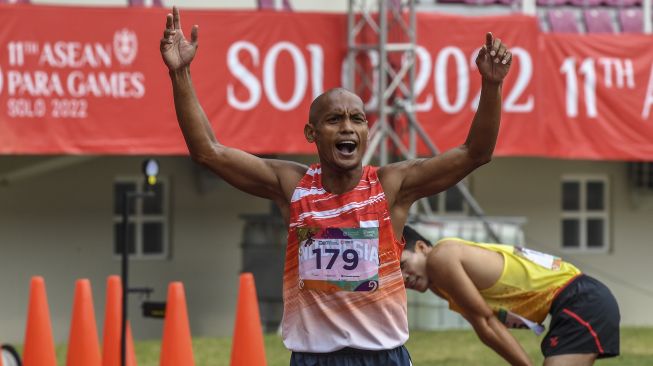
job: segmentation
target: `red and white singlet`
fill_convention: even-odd
[[[320,164],[313,164],[300,181],[291,200],[283,290],[284,307],[282,333],[285,346],[292,351],[321,353],[334,351],[346,347],[370,350],[392,349],[404,344],[408,338],[407,309],[406,293],[400,268],[400,257],[403,245],[395,240],[385,195],[377,176],[377,167],[365,166],[359,184],[351,191],[338,195],[329,193],[322,188]]]

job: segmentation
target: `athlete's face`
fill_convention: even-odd
[[[422,241],[418,240],[415,247],[415,251],[405,250],[402,253],[400,264],[405,286],[407,288],[422,292],[425,292],[429,287],[429,281],[427,273],[427,255],[432,248]]]
[[[368,133],[368,126],[362,100],[353,93],[343,90],[338,90],[323,96],[314,119],[305,126],[306,141],[315,142],[322,165],[329,165],[341,170],[350,170],[359,168],[367,145]]]

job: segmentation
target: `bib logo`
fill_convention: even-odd
[[[138,49],[138,41],[136,33],[124,27],[123,29],[119,30],[114,34],[113,43],[114,53],[116,58],[122,66],[130,65],[136,57]]]

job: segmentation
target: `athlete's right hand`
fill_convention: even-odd
[[[160,50],[164,62],[170,71],[175,71],[188,66],[192,61],[195,55],[198,45],[198,25],[193,25],[191,32],[191,38],[190,42],[185,38],[181,29],[179,10],[174,6],[172,14],[167,14],[166,21],[166,27],[162,38],[160,42]]]

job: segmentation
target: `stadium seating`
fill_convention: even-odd
[[[642,3],[641,0],[604,0],[606,5],[614,7],[620,7],[618,8],[628,7],[641,6]]]
[[[536,0],[537,7],[538,6],[546,7],[549,6],[558,6],[565,5],[567,2],[567,0]]]
[[[257,0],[258,9],[261,10],[278,10],[278,9],[275,8],[275,0]],[[280,10],[287,11],[292,11],[292,9],[288,0],[283,0],[282,3],[282,9],[280,9]]]
[[[536,0],[540,28],[544,31],[567,33],[643,33],[642,0]],[[498,9],[503,8],[503,13],[518,11],[522,0],[419,0],[417,5],[430,11],[445,11],[449,9],[455,13],[466,12],[465,7],[479,11],[470,11],[471,14],[478,15],[487,11],[496,14]]]
[[[607,9],[585,9],[583,12],[583,17],[585,22],[586,28],[588,33],[614,33],[614,30],[612,16],[612,12]]]
[[[569,4],[574,6],[585,7],[592,7],[602,5],[602,4],[604,0],[569,0]]]
[[[638,33],[643,31],[643,19],[642,10],[637,8],[629,8],[625,9],[620,9],[619,11],[618,18],[621,29],[621,32],[628,33]]]
[[[552,32],[567,33],[580,33],[580,29],[578,21],[577,22],[576,12],[570,9],[560,8],[562,9],[554,9],[547,12],[550,29]]]
[[[496,3],[496,0],[463,0],[462,2],[466,3],[464,4],[477,5],[487,5]]]
[[[128,0],[128,5],[131,7],[163,7],[163,3],[162,0]]]
[[[541,29],[545,31],[567,33],[643,33],[643,27],[642,0],[535,0]],[[491,15],[518,12],[523,0],[416,0],[417,10],[440,11],[458,13],[468,13],[472,15]],[[256,0],[256,5],[259,10],[293,11],[291,4],[293,0]],[[165,7],[164,0],[126,0],[126,4],[131,7]],[[33,0],[0,0],[0,4],[31,4]],[[396,6],[403,0],[389,0],[389,6]],[[282,8],[276,8],[280,4]]]
[[[536,0],[537,7],[575,6],[573,7],[589,7],[604,6],[620,8],[641,6],[642,0]],[[522,0],[438,0],[434,0],[428,3],[435,4],[462,4],[477,5],[500,4],[507,4],[520,3]],[[421,4],[426,4],[426,1],[422,1]],[[266,0],[258,0],[262,2]]]

